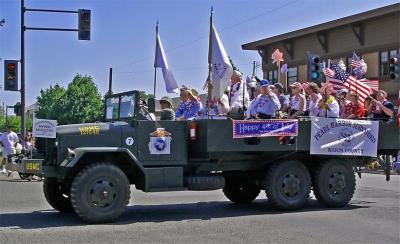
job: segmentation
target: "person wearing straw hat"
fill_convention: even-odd
[[[161,98],[159,102],[160,102],[161,110],[160,116],[160,120],[175,120],[175,113],[173,109],[173,103],[171,98],[167,96],[165,96]]]
[[[275,116],[276,111],[277,111],[281,108],[280,102],[276,94],[271,91],[270,85],[268,80],[261,80],[260,84],[261,90],[261,94],[258,98],[257,100],[256,111],[256,118],[263,119],[270,119]]]
[[[191,89],[187,86],[183,85],[181,89],[180,90],[180,94],[181,102],[177,109],[176,113],[175,111],[175,116],[177,120],[193,120],[197,115],[197,114],[201,109],[201,104],[198,100],[197,97],[198,93],[195,89]]]

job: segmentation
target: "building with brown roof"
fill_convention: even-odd
[[[341,58],[350,70],[351,63],[351,59],[353,51],[363,58],[368,65],[368,69],[365,77],[372,80],[376,79],[380,81],[380,89],[386,90],[392,98],[397,96],[400,86],[400,79],[390,80],[389,75],[389,59],[394,56],[400,53],[400,5],[399,3],[357,14],[306,28],[248,43],[242,45],[242,49],[247,50],[257,50],[261,57],[263,65],[262,66],[264,78],[277,82],[278,72],[276,64],[272,64],[271,55],[276,48],[284,53],[284,58],[288,65],[288,69],[287,76],[289,84],[298,81],[307,81],[307,72],[306,55],[307,51],[318,54],[325,60],[331,59],[338,62]]]

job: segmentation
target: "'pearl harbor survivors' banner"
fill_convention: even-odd
[[[310,154],[335,155],[369,156],[376,157],[377,155],[378,132],[379,128],[379,122],[377,121],[351,120],[341,119],[317,118],[313,118],[311,129],[311,135]]]
[[[282,119],[275,119],[273,120],[233,120],[233,138],[259,137],[282,136],[298,136],[298,120]]]

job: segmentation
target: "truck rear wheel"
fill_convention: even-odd
[[[102,163],[95,163],[97,164],[92,164],[81,170],[74,179],[71,188],[71,200],[73,208],[79,217],[85,221],[92,223],[102,223],[115,221],[124,211],[129,201],[130,193],[130,186],[127,177],[120,168],[112,164]]]
[[[301,208],[305,206],[308,200],[311,189],[311,178],[308,169],[301,163],[297,161],[286,161],[282,163],[277,163],[270,168],[267,175],[266,195],[275,207],[284,210],[292,210]]]
[[[256,185],[242,184],[230,184],[223,187],[223,192],[226,197],[231,201],[235,203],[242,204],[249,203],[256,199],[260,192],[260,188]]]
[[[61,212],[73,212],[73,210],[71,202],[69,197],[69,193],[65,188],[60,182],[58,182],[57,178],[45,178],[43,182],[43,189],[44,195],[48,203],[55,209]]]
[[[313,179],[313,188],[314,194],[319,202],[324,205],[330,207],[342,207],[348,204],[352,197],[355,191],[355,187],[356,183],[355,177],[352,166],[341,162],[330,161],[321,165],[315,172]]]

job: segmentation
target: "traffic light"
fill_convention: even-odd
[[[18,116],[21,116],[22,114],[22,107],[20,102],[19,102],[15,104],[14,107],[14,114]]]
[[[317,54],[313,54],[308,52],[307,55],[307,70],[308,80],[313,82],[320,83],[323,81],[323,77],[324,77],[322,73],[321,62],[320,56]]]
[[[392,80],[396,79],[399,75],[399,58],[397,57],[392,57],[390,60],[389,71],[389,75],[391,80]]]
[[[18,91],[18,61],[14,60],[5,60],[4,63],[4,90],[9,91]]]
[[[90,24],[91,14],[91,10],[83,9],[79,9],[78,12],[78,40],[90,40]]]

